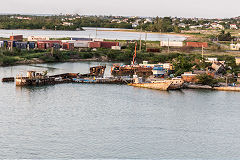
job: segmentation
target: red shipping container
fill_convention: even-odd
[[[101,42],[89,42],[89,48],[101,48]]]
[[[37,42],[37,48],[43,50],[47,49],[46,48],[46,43],[44,42]]]
[[[38,41],[37,43],[39,47],[37,48],[42,49],[48,49],[52,47],[53,47],[54,44],[59,44],[59,47],[61,45],[61,41],[50,40],[48,41]]]
[[[147,52],[160,52],[160,49],[158,48],[147,48]]]
[[[186,42],[186,46],[192,47],[199,48],[203,47],[206,48],[208,47],[208,43],[206,42]]]
[[[23,41],[23,35],[12,35],[14,36],[10,36],[10,40],[13,41]]]
[[[103,48],[107,48],[111,49],[113,45],[114,46],[119,46],[119,42],[101,42],[101,47]]]

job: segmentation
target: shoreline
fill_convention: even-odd
[[[0,67],[8,67],[12,66],[25,65],[42,64],[49,63],[58,63],[73,62],[112,62],[108,60],[105,60],[97,58],[81,59],[69,59],[61,61],[57,61],[47,62],[42,60],[38,58],[33,58],[35,59],[20,61],[18,61],[12,64],[6,65],[4,65],[0,64]]]
[[[125,29],[113,30],[100,30],[100,29],[97,31],[110,32],[115,32],[113,31],[118,32],[125,32],[136,33],[140,33],[144,34],[146,33],[150,34],[149,33],[153,34],[168,35],[178,36],[182,36],[187,38],[194,37],[194,35],[189,35],[182,33],[173,33],[159,32],[150,32],[148,31],[146,32],[134,30]]]

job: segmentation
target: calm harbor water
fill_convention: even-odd
[[[146,33],[132,32],[125,32],[115,31],[119,29],[105,28],[92,28],[86,27],[85,26],[84,31],[62,31],[42,30],[0,30],[0,37],[4,37],[9,38],[9,36],[13,34],[16,35],[20,34],[25,36],[23,37],[27,38],[29,36],[46,36],[52,38],[74,37],[94,38],[98,38],[114,40],[139,40],[140,36],[144,41],[145,39]],[[182,36],[168,35],[159,34],[153,33],[148,33],[147,36],[147,40],[155,41],[164,40],[180,41],[184,41],[186,38]]]
[[[75,159],[95,159],[99,158],[106,159],[213,159],[240,159],[240,105],[239,101],[240,97],[240,93],[234,92],[225,92],[198,90],[191,90],[173,91],[165,92],[131,87],[122,85],[60,84],[60,85],[36,87],[28,87],[22,88],[16,87],[14,83],[8,83],[4,84],[0,82],[0,155],[1,159],[15,159],[22,158],[31,159],[48,158]],[[38,70],[36,71],[48,70],[50,74],[69,72],[76,72],[87,73],[90,66],[99,65],[97,62],[79,62],[77,63],[60,63],[52,64],[24,65],[0,68],[0,78],[8,76],[15,76],[20,72],[24,74],[28,70]],[[109,71],[111,63],[106,63]]]

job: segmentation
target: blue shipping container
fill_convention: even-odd
[[[35,47],[35,42],[29,42],[29,49],[34,49]]]
[[[73,38],[75,37],[71,38],[71,40],[82,41],[92,41],[92,38]]]
[[[17,42],[15,43],[16,47],[16,48],[21,49],[27,49],[27,42]]]

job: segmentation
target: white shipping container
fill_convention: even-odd
[[[115,50],[121,50],[121,47],[119,46],[112,46],[112,48],[110,49]]]
[[[94,43],[95,41],[99,42],[103,42],[105,40],[102,39],[97,38],[93,39]]]
[[[77,48],[88,48],[88,46],[89,42],[92,42],[90,41],[75,41],[74,43],[74,47]]]
[[[0,48],[3,48],[4,46],[4,42],[2,41],[0,41]]]
[[[61,40],[63,44],[64,43],[73,43],[77,41],[75,40]]]
[[[166,46],[173,47],[183,47],[183,42],[173,41],[161,41],[161,45],[162,47]]]
[[[28,41],[40,41],[49,40],[49,37],[37,36],[29,36],[28,39]]]

